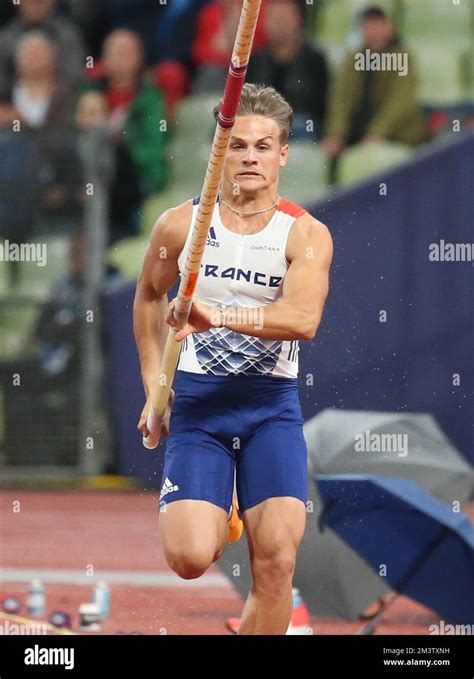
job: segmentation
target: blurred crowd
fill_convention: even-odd
[[[64,257],[61,277],[48,281],[49,301],[36,309],[35,321],[29,331],[38,350],[31,358],[24,358],[20,372],[17,359],[5,361],[0,354],[0,375],[24,374],[39,406],[37,426],[48,423],[48,432],[39,429],[31,438],[39,444],[31,449],[34,459],[69,461],[79,425],[79,390],[84,322],[84,292],[91,274],[90,255],[94,247],[90,226],[85,229],[92,166],[102,172],[108,197],[107,246],[139,233],[146,200],[168,188],[173,181],[169,141],[180,132],[175,122],[180,101],[198,94],[221,97],[243,0],[20,0],[1,0],[0,9],[0,238],[16,243],[57,236],[69,245],[69,258]],[[274,86],[287,98],[294,110],[292,139],[316,144],[327,155],[330,183],[337,183],[339,161],[346,149],[357,144],[371,145],[387,141],[415,148],[429,140],[432,131],[419,102],[415,67],[390,18],[377,5],[370,5],[354,18],[360,30],[360,52],[404,54],[410,66],[403,78],[394,70],[356,70],[354,49],[335,67],[314,34],[315,16],[323,3],[308,3],[303,0],[263,0],[247,80]],[[6,398],[7,457],[17,460],[24,419],[21,400]],[[121,280],[121,273],[110,264],[103,269],[103,295]],[[10,292],[17,290],[17,267],[10,266]],[[26,335],[19,325],[15,337]],[[13,304],[0,294],[0,303]]]
[[[26,236],[34,217],[41,216],[50,229],[78,221],[84,202],[80,173],[81,142],[91,129],[103,129],[114,149],[114,170],[110,186],[110,242],[136,233],[140,207],[146,197],[165,188],[170,174],[165,152],[178,102],[193,93],[222,92],[240,13],[242,0],[61,0],[22,0],[19,5],[3,2],[0,14],[0,147],[4,168],[0,177],[2,195],[0,212],[3,235],[19,241]],[[356,71],[352,52],[331,77],[326,56],[308,30],[308,5],[302,0],[263,0],[247,80],[273,85],[289,100],[295,112],[294,135],[309,131],[333,162],[332,180],[336,179],[337,160],[347,145],[385,140],[416,146],[428,140],[428,130],[418,102],[414,68],[403,78],[393,71]],[[365,48],[377,52],[404,52],[404,47],[389,17],[377,6],[369,6],[358,18]],[[26,186],[31,200],[23,200]]]

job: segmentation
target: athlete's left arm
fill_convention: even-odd
[[[314,338],[320,323],[329,288],[329,273],[333,252],[332,238],[327,227],[306,212],[293,224],[287,244],[286,255],[289,262],[289,266],[283,282],[282,296],[276,301],[263,307],[250,308],[228,307],[222,312],[215,308],[194,302],[188,324],[175,335],[179,341],[192,332],[201,332],[212,327],[226,327],[236,332],[265,339],[282,340],[310,340]],[[166,320],[173,325],[172,304]]]

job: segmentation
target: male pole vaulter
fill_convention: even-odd
[[[168,565],[184,579],[199,578],[222,554],[228,539],[228,513],[231,506],[235,469],[239,505],[247,536],[253,583],[243,613],[239,634],[285,634],[292,615],[292,583],[296,554],[305,529],[307,489],[307,452],[302,429],[303,423],[297,389],[298,341],[314,339],[328,292],[328,277],[332,256],[332,241],[328,228],[300,207],[278,195],[279,171],[287,164],[292,108],[272,87],[245,84],[243,89],[225,163],[219,198],[215,207],[188,323],[175,334],[182,344],[174,386],[175,399],[161,429],[168,438],[160,499],[160,534]],[[182,273],[198,207],[198,197],[165,211],[156,222],[137,288],[134,309],[134,325],[147,401],[137,427],[146,439],[150,437],[147,419],[169,325],[174,326],[173,303],[168,304],[167,293]]]

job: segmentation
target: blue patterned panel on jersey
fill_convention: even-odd
[[[244,335],[225,328],[215,328],[208,331],[199,333],[194,335],[194,345],[197,359],[201,368],[205,373],[217,375],[238,374],[256,375],[271,374],[276,366],[282,346],[282,341],[265,340],[256,337]]]

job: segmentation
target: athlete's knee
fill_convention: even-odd
[[[252,571],[255,584],[258,588],[267,584],[276,589],[287,586],[288,582],[292,582],[295,566],[296,556],[292,548],[283,548],[280,550],[272,550],[266,553],[262,553],[255,556],[252,563]]]
[[[198,578],[205,573],[213,561],[213,554],[204,549],[198,548],[191,549],[184,547],[184,548],[166,552],[166,559],[171,569],[183,579],[194,579]]]

